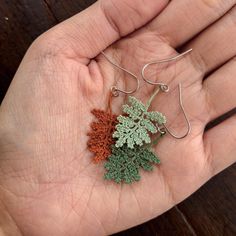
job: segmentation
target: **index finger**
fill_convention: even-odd
[[[87,9],[62,23],[51,29],[46,35],[54,37],[58,40],[65,39],[67,44],[71,45],[76,54],[83,58],[94,58],[99,53],[114,42],[123,37],[131,33],[145,24],[160,13],[160,12],[167,4],[169,0],[126,0],[100,0]],[[46,41],[51,37],[46,37]]]

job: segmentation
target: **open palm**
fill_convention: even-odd
[[[110,234],[141,223],[161,214],[190,195],[211,177],[234,162],[236,155],[236,121],[234,116],[204,133],[205,125],[212,120],[235,108],[236,102],[236,69],[234,57],[236,53],[235,41],[236,37],[235,25],[236,15],[235,1],[175,0],[170,3],[166,0],[157,1],[153,0],[108,0],[98,2],[88,9],[45,33],[31,46],[20,67],[0,108],[0,181],[1,199],[23,235],[101,235]],[[152,173],[141,173],[143,179],[131,185],[119,185],[103,179],[104,168],[102,164],[95,165],[92,161],[92,155],[87,148],[89,125],[94,118],[90,112],[94,108],[105,109],[110,88],[115,84],[123,89],[132,89],[135,85],[130,77],[112,66],[99,52],[106,49],[106,54],[120,65],[140,76],[142,66],[149,61],[166,58],[177,54],[176,48],[183,50],[193,48],[193,52],[180,60],[161,69],[154,67],[148,69],[147,75],[150,80],[164,82],[170,86],[170,92],[158,95],[153,103],[152,110],[159,110],[167,116],[167,124],[173,132],[181,135],[186,129],[185,121],[178,104],[178,95],[177,84],[182,84],[184,106],[190,120],[192,128],[191,134],[184,139],[178,140],[166,135],[157,146],[155,151],[161,160],[161,165],[155,168]],[[142,82],[140,90],[134,95],[145,103],[155,87]],[[121,106],[127,99],[121,93],[118,98],[113,99],[113,111],[118,114]]]

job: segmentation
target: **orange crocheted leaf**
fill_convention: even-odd
[[[90,112],[97,118],[97,121],[92,122],[91,125],[91,132],[88,133],[89,139],[88,144],[87,142],[88,148],[95,155],[94,159],[93,159],[95,163],[99,163],[100,161],[105,160],[111,155],[111,146],[116,143],[115,142],[114,138],[112,136],[115,130],[115,126],[116,126],[118,122],[117,120],[117,116],[108,112],[101,110],[99,110],[95,109]]]

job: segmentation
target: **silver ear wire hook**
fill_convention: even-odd
[[[159,82],[153,82],[149,80],[145,77],[145,72],[147,68],[151,65],[155,64],[159,64],[169,62],[174,61],[184,56],[192,51],[194,49],[190,49],[178,55],[173,57],[155,61],[153,61],[144,65],[141,72],[143,80],[149,84],[154,85],[158,85],[161,91],[166,92],[170,91],[169,90],[169,86],[167,84]],[[157,127],[160,133],[163,134],[168,133],[174,138],[178,139],[182,139],[186,137],[190,133],[191,129],[191,125],[189,120],[187,116],[183,105],[182,98],[182,93],[181,84],[178,85],[179,89],[179,103],[185,119],[187,124],[187,130],[185,134],[181,136],[178,136],[172,133],[166,125],[163,125],[163,127]]]
[[[181,136],[178,136],[172,133],[166,125],[163,125],[166,131],[167,132],[173,137],[177,139],[182,139],[189,135],[189,134],[191,130],[191,125],[189,120],[187,116],[183,105],[182,98],[182,91],[181,84],[178,85],[179,89],[179,103],[185,118],[187,125],[187,130],[185,134]]]
[[[149,80],[145,77],[145,72],[147,68],[151,65],[158,64],[160,64],[168,62],[174,61],[184,56],[193,50],[194,49],[190,49],[188,50],[183,53],[173,57],[160,60],[150,62],[150,63],[145,64],[143,68],[142,67],[142,72],[141,72],[143,80],[149,84],[154,85],[158,85],[160,87],[161,91],[166,92],[170,91],[169,90],[169,86],[166,84],[159,82],[153,82]]]
[[[104,52],[103,50],[101,53],[104,57],[105,57],[107,61],[117,68],[125,72],[131,76],[136,80],[137,85],[135,89],[130,91],[126,91],[118,88],[119,87],[113,86],[111,87],[111,91],[114,97],[115,95],[115,97],[119,96],[119,93],[129,94],[133,94],[134,93],[138,90],[140,86],[140,82],[137,76],[131,72],[124,68],[118,65],[109,58]]]

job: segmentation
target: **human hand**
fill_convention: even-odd
[[[18,71],[0,108],[0,199],[3,204],[23,235],[103,235],[113,233],[141,223],[161,214],[186,198],[213,176],[234,162],[236,157],[235,137],[236,133],[236,121],[234,116],[204,133],[205,126],[208,122],[234,108],[236,104],[236,82],[234,78],[236,74],[235,60],[236,48],[234,42],[236,38],[235,26],[236,12],[234,1],[184,0],[179,1],[153,0],[108,0],[98,2],[88,9],[45,33],[31,46]],[[102,164],[96,166],[92,162],[92,155],[87,149],[87,134],[93,117],[90,112],[94,108],[106,108],[107,94],[118,78],[119,87],[128,89],[133,87],[132,78],[114,69],[99,53],[107,47],[106,53],[125,68],[137,74],[145,63],[153,60],[166,58],[176,53],[175,48],[184,49],[193,48],[192,53],[164,70],[156,72],[150,69],[147,77],[169,84],[172,93],[158,95],[152,110],[159,110],[167,116],[169,127],[179,134],[185,130],[185,122],[179,108],[176,90],[177,83],[181,82],[183,89],[183,102],[192,126],[191,134],[183,140],[176,140],[166,135],[155,149],[162,162],[151,174],[143,172],[141,181],[130,185],[119,185],[106,181],[102,178],[104,170]],[[142,82],[141,89],[134,95],[143,101],[147,100],[154,88]],[[113,109],[118,112],[125,99],[122,95],[114,100]]]

